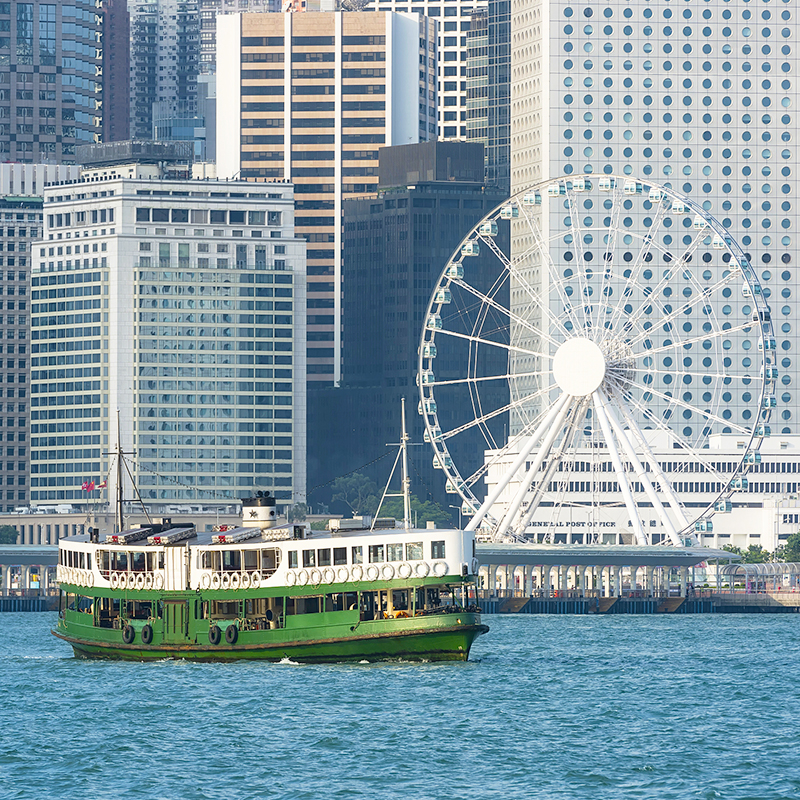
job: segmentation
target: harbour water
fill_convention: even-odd
[[[800,797],[800,620],[796,615],[645,617],[486,616],[491,632],[477,641],[469,663],[306,666],[287,664],[114,663],[77,660],[65,644],[49,635],[53,613],[0,615],[2,718],[0,729],[0,797],[46,800],[262,800],[456,800],[472,798],[499,800],[686,800],[690,798],[777,800]]]

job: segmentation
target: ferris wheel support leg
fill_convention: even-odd
[[[599,391],[595,390],[592,395],[595,412],[605,438],[623,496],[638,544],[643,545],[649,544],[640,520],[637,506],[633,497],[619,452],[615,442]]]
[[[621,402],[621,398],[617,395],[616,399],[625,419],[638,441],[646,460],[650,465],[651,469],[656,476],[663,491],[667,497],[669,504],[676,516],[680,525],[685,529],[690,524],[685,515],[684,510],[670,482],[664,474],[645,438],[626,406]],[[679,540],[678,544],[683,544]]]
[[[553,474],[561,461],[565,450],[569,445],[581,419],[585,413],[586,403],[582,403],[578,406],[573,406],[574,413],[557,454],[551,458],[544,476],[538,482],[534,495],[531,499],[530,503],[524,514],[520,514],[513,527],[518,534],[523,534],[540,504],[546,492]]]
[[[528,457],[541,437],[548,429],[565,404],[570,400],[569,396],[562,394],[556,401],[527,441],[512,465],[484,501],[479,510],[464,529],[469,531],[476,530],[488,512]]]
[[[600,397],[603,404],[603,409],[616,436],[627,456],[632,463],[637,477],[641,482],[646,493],[667,531],[669,537],[673,544],[678,546],[682,543],[674,526],[654,488],[640,459],[604,395],[598,391]]]
[[[562,406],[545,437],[529,469],[521,482],[518,490],[500,524],[498,532],[503,535],[509,530],[534,479],[544,461],[549,455],[554,442],[557,436],[561,431],[565,420],[572,407],[571,397]]]

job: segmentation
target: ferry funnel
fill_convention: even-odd
[[[275,526],[276,516],[276,501],[267,490],[263,492],[259,491],[254,497],[242,498],[242,523],[243,527],[256,527],[262,529],[267,529]]]

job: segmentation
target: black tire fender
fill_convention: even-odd
[[[146,624],[142,629],[141,633],[141,637],[142,641],[145,645],[149,645],[152,641],[153,637],[153,629],[150,624]]]
[[[225,633],[225,637],[226,643],[231,645],[235,644],[238,638],[238,630],[237,626],[232,624],[227,627]]]
[[[212,645],[216,645],[220,643],[221,637],[221,629],[216,625],[210,626],[208,637],[209,641]]]
[[[134,642],[135,636],[135,629],[129,624],[124,627],[122,634],[123,642],[126,644],[130,644]]]

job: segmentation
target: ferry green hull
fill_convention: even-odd
[[[72,645],[76,655],[83,657],[137,660],[184,659],[198,661],[262,660],[276,662],[286,659],[302,663],[325,662],[347,662],[391,660],[466,661],[476,637],[488,631],[477,612],[462,610],[388,619],[364,620],[357,609],[287,617],[283,625],[274,629],[247,630],[239,620],[217,620],[221,634],[219,644],[209,642],[210,620],[196,617],[191,611],[223,592],[196,593],[148,592],[122,593],[96,589],[91,595],[128,599],[159,601],[169,608],[160,619],[126,621],[134,632],[133,641],[125,643],[120,627],[97,627],[93,614],[65,609],[52,633]],[[226,643],[226,625],[238,625],[235,644]],[[141,638],[146,624],[152,630],[152,641],[145,645]],[[252,590],[241,594],[252,596],[258,594]]]

